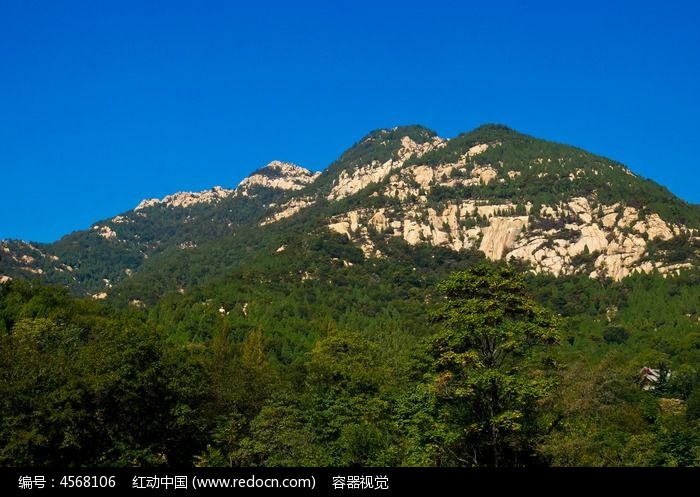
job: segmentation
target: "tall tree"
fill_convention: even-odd
[[[442,329],[429,340],[429,351],[433,359],[433,373],[430,377],[441,426],[448,426],[448,431],[441,430],[446,457],[442,461],[447,464],[500,466],[524,464],[533,453],[533,446],[537,433],[536,409],[538,401],[547,395],[551,382],[543,367],[522,368],[526,362],[531,362],[538,345],[552,344],[558,341],[555,316],[526,295],[524,280],[512,267],[480,265],[466,271],[455,273],[437,286],[445,298],[433,316]]]

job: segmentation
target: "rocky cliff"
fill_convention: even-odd
[[[397,237],[410,245],[427,244],[457,250],[478,249],[490,260],[516,259],[532,266],[534,271],[562,275],[585,272],[593,278],[603,276],[618,280],[634,272],[669,272],[693,266],[691,261],[667,261],[650,252],[650,245],[678,237],[688,238],[692,253],[697,254],[697,228],[667,219],[637,198],[625,199],[623,192],[615,203],[608,200],[619,182],[629,189],[637,184],[647,188],[646,183],[623,166],[577,150],[515,134],[510,130],[487,130],[498,132],[489,140],[478,142],[479,134],[452,147],[452,141],[433,136],[419,144],[407,136],[401,136],[393,156],[383,161],[373,160],[339,172],[325,198],[331,202],[366,193],[368,206],[337,214],[328,220],[327,228],[349,238],[360,246],[366,257],[383,257],[377,238]],[[314,204],[315,198],[307,196],[302,199],[292,199],[266,220],[264,225],[288,217]]]

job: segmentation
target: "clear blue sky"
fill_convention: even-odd
[[[498,122],[535,136],[572,144],[623,162],[639,174],[658,181],[689,202],[700,203],[698,168],[700,97],[700,9],[694,1],[567,2],[507,1],[303,1],[285,2],[0,0],[0,237],[47,241],[134,207],[142,199],[184,190],[199,190],[218,185],[233,187],[248,173],[274,159],[292,161],[315,170],[322,169],[369,130],[419,122],[448,138],[487,122]]]

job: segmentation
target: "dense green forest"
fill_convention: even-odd
[[[690,466],[700,464],[700,275],[696,270],[674,277],[634,276],[617,283],[580,277],[556,278],[523,274],[520,268],[446,261],[433,273],[387,260],[347,267],[319,267],[306,277],[269,263],[234,271],[183,295],[175,293],[144,309],[71,297],[65,289],[13,280],[0,288],[0,465],[172,465],[257,466],[294,465],[340,466],[645,465]],[[650,384],[639,375],[643,366],[658,370],[658,380]]]

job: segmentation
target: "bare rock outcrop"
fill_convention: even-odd
[[[196,192],[180,192],[165,196],[162,200],[156,199],[148,199],[141,201],[134,210],[139,211],[151,207],[162,205],[168,207],[177,207],[186,208],[198,204],[206,203],[207,204],[217,202],[234,194],[234,190],[225,189],[216,185],[213,189]]]
[[[292,216],[296,214],[303,209],[308,208],[316,202],[312,197],[307,196],[305,197],[295,197],[279,206],[276,206],[272,204],[267,207],[272,208],[276,208],[275,212],[260,223],[261,226],[267,225]]]
[[[374,183],[382,181],[389,175],[391,171],[402,166],[409,157],[420,157],[429,151],[444,145],[445,140],[435,137],[431,140],[420,145],[405,135],[401,140],[401,146],[397,152],[397,156],[382,163],[376,161],[357,167],[352,172],[345,171],[341,172],[335,184],[328,195],[328,200],[338,200],[354,194]]]
[[[255,187],[261,187],[282,190],[299,190],[314,182],[320,174],[294,164],[280,161],[272,161],[266,166],[250,176],[241,181],[236,190],[241,195],[248,195],[251,189]]]
[[[618,205],[597,205],[593,208],[589,199],[575,198],[565,203],[542,206],[532,225],[530,216],[514,215],[519,206],[510,203],[492,204],[481,204],[476,200],[447,202],[441,210],[418,202],[404,202],[401,207],[354,210],[331,219],[328,228],[360,244],[366,256],[370,257],[377,252],[369,237],[369,230],[387,236],[399,237],[412,246],[428,243],[458,251],[476,247],[492,260],[520,260],[531,264],[534,271],[557,275],[574,274],[588,267],[590,277],[608,277],[618,280],[634,272],[668,272],[677,271],[684,266],[673,267],[662,264],[652,264],[644,258],[647,251],[647,240],[656,237],[667,240],[675,231],[685,231],[684,227],[668,224],[654,213],[639,221],[639,211],[631,208],[620,210]],[[563,230],[549,227],[551,223],[540,224],[543,219],[561,223],[572,216],[578,218],[576,222],[568,221]],[[591,253],[590,266],[579,267],[578,256]],[[530,212],[532,207],[529,203],[524,210]],[[483,225],[486,218],[489,225]]]
[[[527,216],[521,216],[519,217],[494,217],[490,219],[490,223],[488,227],[484,229],[483,236],[479,249],[491,260],[498,260],[502,259],[508,249],[512,247],[523,229],[527,226],[528,220]]]

